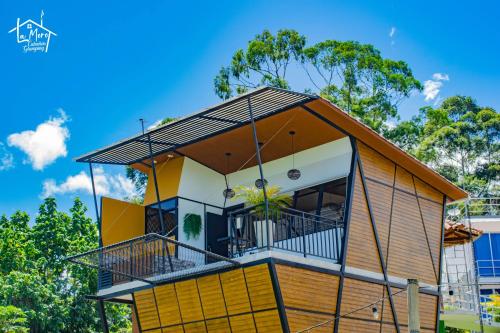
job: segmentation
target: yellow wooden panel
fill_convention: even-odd
[[[145,231],[145,210],[144,206],[105,197],[102,197],[102,210],[101,214],[102,226],[102,237],[103,245],[105,246],[121,242],[133,238],[144,235]]]
[[[221,281],[227,308],[228,314],[231,315],[243,313],[250,312],[251,310],[249,299],[245,283],[245,281],[242,268],[226,272],[220,274]]]
[[[277,332],[282,332],[281,322],[279,315],[278,310],[271,310],[267,311],[258,312],[254,313],[255,322],[257,329],[259,333],[272,332],[272,333]]]
[[[298,309],[302,309],[326,313],[335,313],[335,309],[336,305],[339,277],[331,274],[318,272],[310,270],[304,268],[300,268],[277,264],[276,267],[282,297],[285,306]]]
[[[345,278],[344,283],[340,313],[343,314],[351,312],[371,303],[378,301],[383,295],[383,285],[361,281],[349,278]],[[363,309],[349,315],[349,317],[358,318],[368,320],[373,320],[373,315],[371,307]]]
[[[248,289],[253,311],[256,311],[274,308],[276,307],[276,300],[273,287],[269,270],[268,264],[262,264],[260,265],[248,267],[244,269]]]
[[[141,328],[143,330],[151,329],[160,327],[160,322],[158,316],[155,300],[153,292],[153,289],[147,289],[134,293],[135,302]]]
[[[200,301],[197,287],[195,278],[194,279],[184,281],[175,283],[176,290],[182,318],[183,322],[188,322],[200,320],[204,320]]]
[[[162,328],[162,332],[165,333],[184,333],[184,330],[183,325],[176,325],[178,326],[173,326],[165,328]]]
[[[158,308],[161,324],[163,326],[167,326],[179,324],[182,322],[179,310],[174,284],[167,284],[159,287],[155,287],[156,300]]]
[[[222,290],[220,283],[218,274],[214,274],[203,277],[197,279],[198,287],[201,298],[204,314],[205,318],[207,319],[225,316],[227,315]]]
[[[315,328],[310,332],[319,333],[329,333],[333,332],[334,324],[334,317],[332,314],[331,316],[300,311],[287,309],[286,312],[289,327],[291,332],[297,332],[321,323],[326,323],[323,325]]]
[[[413,183],[413,176],[409,172],[402,168],[398,166],[396,170],[396,176],[395,187],[413,194],[415,193],[415,191]]]
[[[254,319],[252,315],[253,314],[246,314],[242,315],[232,316],[229,318],[232,332],[236,333],[237,332],[256,332],[255,328]]]
[[[177,157],[179,158],[170,159],[156,164],[157,178],[158,186],[161,200],[163,200],[177,196],[178,192],[184,159],[184,157]],[[152,168],[148,175],[148,179],[152,181],[147,182],[144,198],[144,205],[148,205],[157,202],[156,194],[153,179]]]
[[[207,331],[210,333],[225,333],[230,331],[229,322],[227,317],[225,318],[221,318],[208,320],[206,321]]]
[[[149,333],[162,333],[162,329],[155,329],[151,330],[146,331]]]
[[[184,332],[187,333],[204,333],[208,331],[206,331],[205,322],[203,321],[199,322],[198,322],[186,324],[184,326]]]
[[[357,145],[359,150],[360,158],[362,162],[364,170],[365,177],[372,178],[385,183],[392,186],[393,181],[394,177],[395,168],[395,164],[391,161],[377,152],[360,142],[358,142]]]

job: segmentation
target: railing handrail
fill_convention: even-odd
[[[328,217],[322,216],[288,207],[279,206],[274,204],[270,204],[270,208],[272,206],[277,209],[284,212],[296,213],[296,215],[305,216],[308,218],[315,219],[317,223],[322,223],[331,225],[331,223],[326,223],[320,220],[325,220],[330,222],[334,222],[337,224],[343,224],[343,219],[335,219]],[[254,205],[245,207],[235,210],[229,212],[229,216],[241,215],[243,213],[248,213],[256,208],[265,206],[263,204]]]
[[[150,233],[136,237],[117,243],[105,246],[95,249],[79,254],[71,256],[65,258],[65,260],[72,261],[81,257],[98,252],[103,252],[106,250],[111,250],[120,247],[124,245],[129,245],[137,241],[146,240],[150,240],[160,239],[172,244],[180,246],[194,251],[200,253],[208,255],[214,258],[230,262],[239,266],[239,262],[211,252],[189,245],[159,234],[155,233]]]

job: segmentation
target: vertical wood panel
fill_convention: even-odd
[[[242,315],[232,316],[229,318],[232,331],[233,332],[247,332],[251,333],[252,332],[256,332],[255,327],[253,316],[252,314],[246,314]]]
[[[266,310],[264,309],[276,308],[276,299],[273,288],[268,265],[258,265],[244,268],[245,277],[253,311]]]
[[[423,282],[436,285],[437,282],[423,227],[416,197],[400,191],[395,191],[393,214],[391,229],[391,241],[387,266],[390,275],[406,278],[416,278]]]
[[[251,311],[251,308],[247,291],[244,277],[242,269],[238,269],[227,272],[221,273],[220,276],[228,313],[230,315],[243,313]]]
[[[282,295],[285,307],[288,307],[326,313],[334,313],[336,304],[338,287],[339,281],[339,277],[331,274],[317,272],[301,268],[292,267],[278,264],[276,268]]]
[[[215,319],[207,320],[206,325],[207,323],[207,332],[210,333],[225,333],[230,331],[229,321],[227,317],[225,318],[219,318]]]
[[[267,311],[258,312],[254,313],[255,322],[257,329],[258,333],[265,333],[270,332],[268,333],[282,332],[281,322],[279,316],[278,310],[271,310]]]
[[[184,332],[187,333],[202,333],[207,332],[206,329],[205,324],[202,320],[202,322],[198,322],[186,324],[184,326]]]
[[[181,316],[175,290],[173,284],[169,284],[154,288],[155,292],[156,300],[161,323],[162,326],[167,326],[179,324],[181,323]]]
[[[182,318],[183,322],[188,322],[202,320],[204,319],[200,301],[197,287],[195,279],[179,282],[175,283],[176,290]]]
[[[375,237],[370,220],[368,208],[360,175],[359,169],[357,166],[354,188],[353,199],[350,222],[349,233],[349,238],[347,254],[347,265],[380,273],[382,272],[379,255],[377,249]]]
[[[408,172],[402,168],[398,166],[396,169],[396,178],[395,187],[402,190],[410,193],[415,194],[413,183],[412,175]]]
[[[157,310],[154,296],[153,289],[146,289],[141,291],[134,293],[135,303],[137,309],[138,317],[140,324],[142,330],[152,329],[160,327],[160,323]]]
[[[203,277],[197,279],[198,286],[201,298],[204,314],[206,319],[207,319],[225,316],[227,315],[222,290],[220,283],[218,274],[214,274]]]
[[[372,178],[382,182],[388,185],[392,186],[394,176],[394,172],[395,166],[393,162],[371,149],[362,143],[358,141],[357,145],[360,155],[364,167],[365,177]]]

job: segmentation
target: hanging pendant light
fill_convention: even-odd
[[[255,183],[256,188],[261,189],[263,188],[263,183],[266,187],[268,184],[268,182],[265,178],[262,182],[262,178],[261,180],[260,178],[256,180]]]
[[[226,185],[226,189],[223,190],[223,195],[225,199],[230,199],[234,197],[235,195],[235,191],[231,188],[230,187],[227,178],[227,177],[228,176],[224,175]],[[226,160],[226,175],[229,169],[229,159],[232,153],[228,152],[226,154],[225,152]]]
[[[295,131],[290,131],[289,134],[291,137],[292,158],[292,169],[290,169],[287,173],[288,178],[292,180],[298,180],[301,176],[301,171],[295,168],[294,151],[294,135],[296,134]]]

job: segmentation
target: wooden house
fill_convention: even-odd
[[[132,305],[135,330],[142,332],[342,332],[407,332],[406,289],[407,278],[420,280],[420,313],[422,332],[435,332],[439,318],[439,292],[445,207],[445,203],[465,198],[467,194],[431,169],[326,100],[318,96],[267,87],[263,87],[228,100],[220,104],[79,157],[77,161],[92,164],[128,165],[148,175],[143,205],[102,197],[99,211],[101,248],[69,259],[99,269],[99,290],[95,298],[102,307],[103,302],[124,302]],[[278,204],[269,188],[289,196],[289,205]],[[254,194],[254,204],[240,193]],[[106,327],[105,314],[102,310],[103,323]]]

